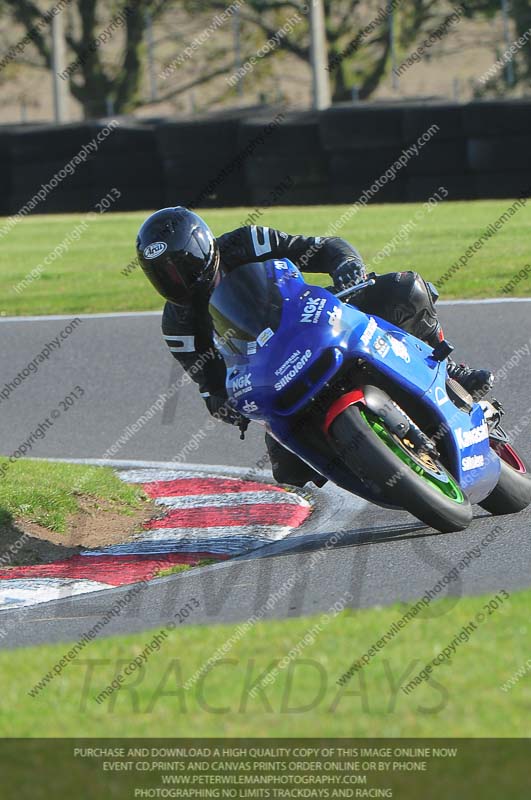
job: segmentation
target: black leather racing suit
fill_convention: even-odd
[[[246,226],[218,237],[222,272],[226,273],[243,264],[275,258],[288,258],[302,271],[312,273],[332,273],[347,261],[362,279],[366,274],[360,254],[352,245],[338,237],[308,237],[288,234],[268,227]],[[226,398],[225,380],[226,372],[224,360],[214,347],[212,322],[208,312],[208,295],[196,297],[192,305],[182,306],[167,302],[163,310],[162,329],[164,338],[172,354],[198,385],[200,392],[210,409],[209,398]],[[440,338],[440,327],[434,305],[436,292],[415,272],[401,272],[375,276],[375,284],[359,292],[355,303],[360,309],[371,312],[401,327],[427,342],[435,344]],[[307,465],[266,433],[266,443],[275,479],[280,482],[303,486],[310,479],[321,486],[325,481]]]

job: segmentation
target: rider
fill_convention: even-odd
[[[162,333],[172,354],[195,381],[210,413],[233,425],[241,424],[244,418],[227,403],[225,362],[213,343],[213,326],[208,310],[209,299],[213,290],[226,273],[243,264],[277,258],[288,258],[303,271],[313,273],[330,273],[337,291],[364,282],[367,276],[361,256],[353,246],[338,237],[304,237],[261,226],[245,226],[215,238],[206,223],[192,211],[179,206],[159,210],[148,217],[139,230],[136,243],[139,262],[148,279],[166,300],[162,320]],[[358,291],[355,306],[395,324],[434,347],[444,337],[434,304],[438,296],[434,287],[414,271],[372,275],[376,283]],[[266,442],[275,480],[301,486],[311,480],[321,486],[326,480],[266,433]],[[486,393],[494,381],[489,370],[474,370],[448,359],[448,375],[457,381],[477,400]]]

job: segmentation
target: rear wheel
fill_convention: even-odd
[[[330,426],[330,435],[345,464],[379,496],[383,504],[395,505],[408,511],[428,525],[442,532],[464,530],[472,521],[472,509],[468,499],[456,481],[440,462],[426,452],[417,452],[406,436],[403,441],[386,428],[383,420],[364,407],[353,405],[344,410]]]
[[[488,497],[479,504],[483,508],[494,515],[500,515],[516,513],[526,508],[531,502],[531,476],[525,463],[511,445],[507,443],[501,443],[491,439],[491,446],[500,458],[501,469],[499,479],[495,488]]]

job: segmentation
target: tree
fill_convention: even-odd
[[[391,70],[391,24],[393,23],[397,50],[402,57],[408,55],[422,37],[434,31],[451,17],[458,5],[464,6],[464,16],[468,19],[486,14],[492,18],[500,12],[500,0],[437,0],[394,0],[394,15],[388,14],[390,0],[324,0],[331,86],[334,102],[350,100],[354,86],[360,99],[369,99]],[[276,47],[260,58],[260,65],[266,64],[268,59],[282,51],[308,63],[310,58],[308,31],[304,10],[311,0],[247,0],[240,8],[241,18],[249,30],[255,29],[259,34],[259,43],[252,37],[246,34],[247,52],[242,55],[244,63],[266,40],[276,40]],[[527,0],[513,0],[509,6],[518,38],[531,29],[531,3]],[[531,82],[531,45],[528,41],[515,58],[517,82]],[[184,0],[185,8],[196,14],[206,11],[206,4],[210,13],[223,11],[227,6],[227,0],[212,0],[207,4],[202,0]],[[277,34],[293,15],[299,15],[302,22],[280,38]]]
[[[528,0],[513,0],[512,5],[512,11],[518,37],[522,37],[531,30],[531,6]],[[521,56],[519,62],[522,67],[522,78],[529,84],[531,84],[531,44],[527,38],[527,44],[520,50]]]
[[[360,99],[368,99],[391,69],[391,46],[390,27],[393,17],[388,12],[388,0],[324,0],[324,4],[332,96],[334,101],[350,100],[354,86]],[[407,52],[422,32],[431,31],[447,18],[453,9],[451,0],[394,0],[394,19],[396,39],[401,50]],[[274,39],[285,22],[296,13],[304,20],[309,0],[247,0],[241,11],[242,20],[260,30],[264,39]],[[307,24],[301,23],[279,39],[275,50],[288,52],[306,62],[310,60],[310,53]],[[220,10],[225,7],[225,0],[212,0],[209,5],[213,9]],[[187,0],[189,9],[198,9],[200,0]]]
[[[71,73],[64,77],[69,83],[70,93],[81,103],[85,117],[102,116],[108,113],[109,106],[118,114],[131,112],[140,102],[139,92],[144,63],[144,33],[146,12],[156,18],[168,4],[161,0],[121,0],[117,3],[110,0],[73,0],[58,13],[66,14],[66,40],[72,60]],[[4,0],[5,6],[10,10],[13,20],[22,25],[26,34],[31,34],[41,65],[51,68],[50,32],[42,27],[43,11],[33,0]],[[104,57],[106,43],[99,39],[106,31],[111,40],[122,30],[125,41],[116,64],[111,64]]]
[[[531,27],[531,5],[529,0],[513,0],[509,5],[510,14],[514,26],[515,40],[523,37],[524,45],[520,47],[512,60],[515,74],[515,84],[531,86],[531,42],[529,38]],[[466,0],[465,5],[471,15],[483,15],[491,19],[500,12],[501,0]],[[505,70],[492,82],[495,88],[497,85],[499,90],[505,92],[507,87]],[[506,49],[505,44],[500,43],[496,56],[500,56]]]
[[[274,41],[276,45],[259,60],[263,63],[274,54],[284,51],[307,63],[311,60],[307,16],[308,1],[304,0],[248,0],[241,8],[241,19],[247,26],[247,30],[254,28],[261,33],[262,42],[254,44],[254,49],[243,54],[243,62],[252,56],[264,41]],[[340,50],[339,44],[352,30],[352,22],[358,7],[363,0],[325,0],[324,4],[326,25],[326,36],[331,60]],[[344,95],[350,96],[350,89],[346,86],[344,69],[330,71],[334,100],[345,99]],[[221,11],[225,4],[224,0],[214,0],[209,4],[217,11]],[[372,81],[372,72],[378,72],[380,66],[376,64],[368,68],[367,81]],[[197,7],[199,0],[188,0],[188,7]],[[289,26],[290,20],[299,20],[295,25]],[[252,37],[247,36],[246,40],[254,43]]]

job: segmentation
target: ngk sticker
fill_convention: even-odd
[[[236,398],[251,391],[253,387],[252,388],[252,383],[251,376],[248,372],[244,374],[240,375],[232,380],[232,385],[234,397]]]
[[[327,299],[325,298],[315,298],[309,297],[306,301],[302,315],[299,322],[316,324],[318,322],[323,310],[326,305]]]
[[[275,390],[279,391],[292,381],[302,369],[312,356],[312,350],[307,349],[298,361],[296,361],[293,365],[280,380],[275,383]]]

